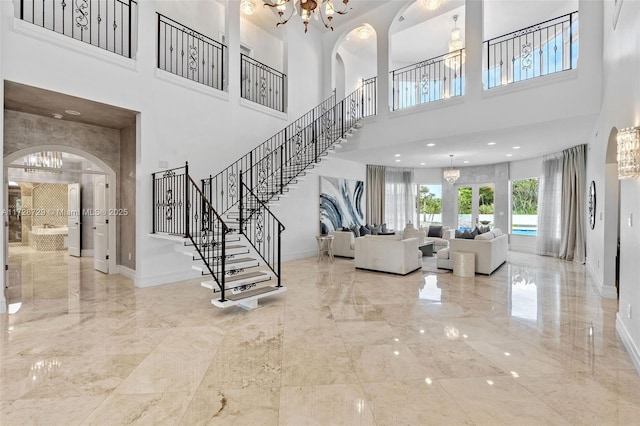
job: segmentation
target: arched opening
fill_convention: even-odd
[[[613,127],[610,132],[607,147],[605,161],[604,198],[603,209],[600,214],[604,214],[604,246],[603,269],[603,296],[614,298],[619,295],[620,222],[620,183],[617,172],[617,128]]]
[[[336,91],[341,83],[344,87],[344,97],[337,92],[337,98],[341,99],[348,95],[360,87],[363,81],[377,75],[377,36],[374,28],[368,24],[364,23],[354,27],[350,30],[347,30],[334,47],[332,58],[332,80]]]

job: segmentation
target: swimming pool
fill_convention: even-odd
[[[525,235],[536,236],[537,234],[537,230],[535,229],[522,229],[514,228],[511,233],[514,235]]]

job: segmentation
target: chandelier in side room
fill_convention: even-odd
[[[448,44],[448,53],[445,57],[445,65],[451,69],[455,70],[459,70],[461,66],[465,60],[465,56],[463,51],[462,51],[464,44],[461,34],[461,30],[457,27],[457,23],[458,15],[453,16],[454,23],[454,27],[451,32],[451,38]]]
[[[325,28],[329,28],[333,31],[331,24],[334,14],[338,14],[343,15],[347,13],[347,5],[350,0],[342,0],[344,5],[344,9],[340,11],[336,10],[331,0],[271,0],[271,2],[265,2],[264,6],[275,8],[279,16],[280,21],[275,26],[285,25],[294,15],[300,15],[304,24],[306,33],[308,29],[308,23],[312,17],[316,20],[321,20]],[[285,20],[285,16],[288,6],[291,10],[288,16]]]
[[[25,171],[30,173],[38,171],[43,168],[48,169],[62,169],[63,165],[62,158],[62,153],[51,151],[43,151],[27,155],[24,159]]]
[[[459,179],[460,175],[460,170],[456,169],[453,168],[453,155],[450,155],[450,158],[451,164],[450,168],[445,170],[443,174],[444,179],[450,184],[452,184],[452,185]]]
[[[626,179],[640,177],[640,127],[632,127],[619,130],[617,134],[617,152],[618,174],[618,179]]]

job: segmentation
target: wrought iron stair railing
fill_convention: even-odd
[[[225,282],[226,272],[225,263],[227,259],[226,246],[226,238],[230,230],[206,198],[201,189],[189,175],[188,168],[188,162],[184,166],[152,174],[153,188],[153,232],[163,233],[188,238],[203,262],[206,270],[213,278],[220,290],[222,303],[226,300],[226,289]]]

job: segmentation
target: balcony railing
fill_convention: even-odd
[[[397,110],[444,99],[464,95],[464,49],[442,55],[391,71],[392,89],[392,109]]]
[[[264,106],[283,112],[285,111],[285,91],[286,75],[241,53],[241,97]]]
[[[219,90],[224,90],[224,69],[226,50],[226,46],[175,21],[163,15],[158,13],[157,67],[160,69]]]
[[[135,45],[134,41],[137,16],[137,3],[133,0],[20,0],[20,19],[33,24],[129,58],[133,57],[132,50]]]
[[[577,64],[578,50],[578,11],[497,37],[484,42],[486,67],[483,78],[485,87],[488,89],[575,68]]]

